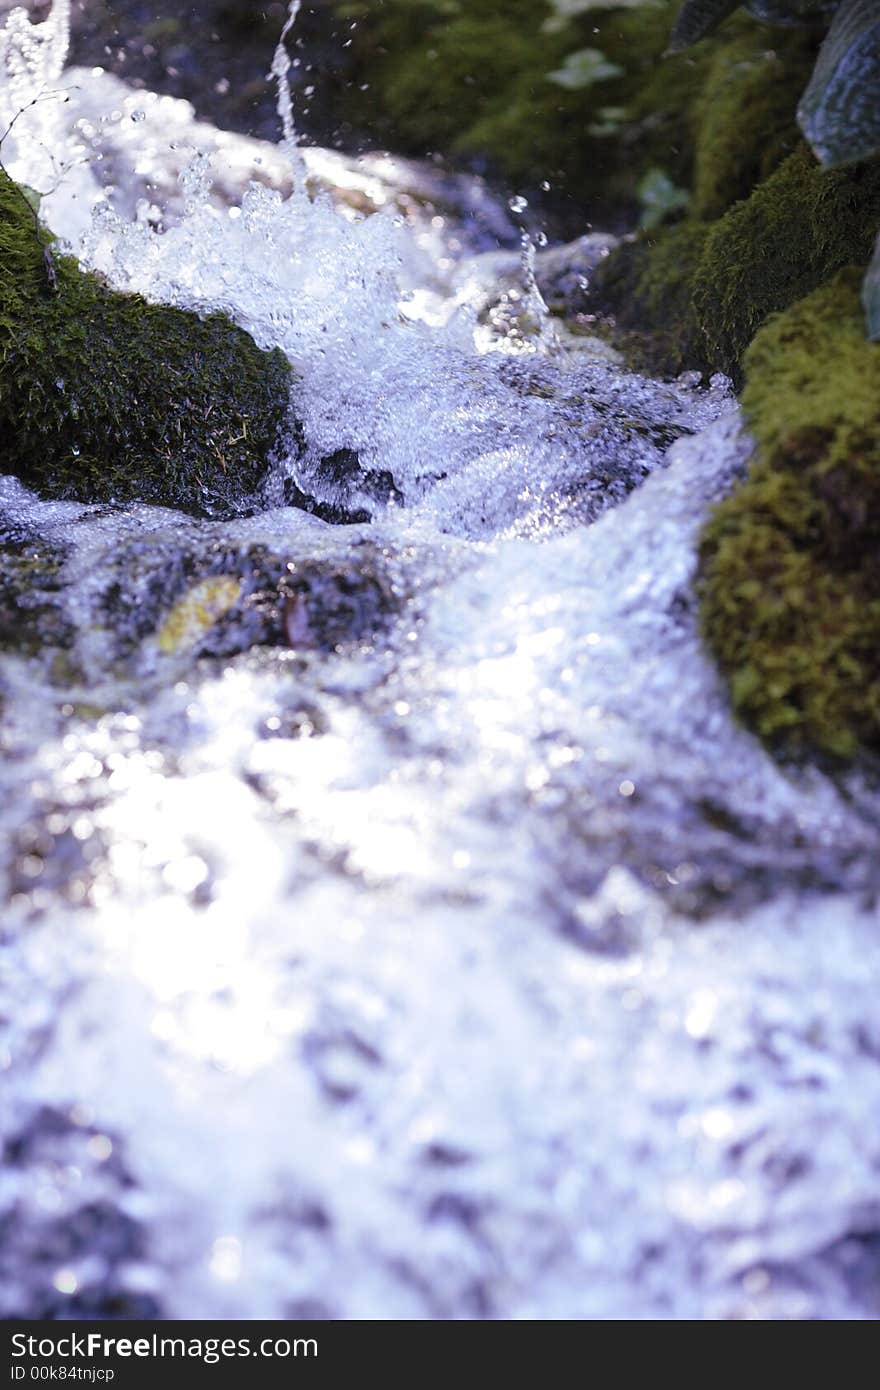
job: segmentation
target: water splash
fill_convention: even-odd
[[[65,96],[58,88],[68,51],[70,31],[70,0],[55,0],[44,22],[32,23],[26,8],[13,8],[0,29],[0,71],[4,78],[0,101],[0,132],[3,136],[3,163],[13,177],[21,177],[20,167],[31,169],[35,164],[48,165],[52,186],[64,173],[65,161],[58,159],[58,106]],[[47,191],[47,185],[41,185],[40,191]]]
[[[83,243],[85,256],[121,286],[197,307],[222,307],[294,362],[314,484],[330,447],[349,462],[323,484],[358,502],[367,470],[393,474],[396,495],[362,495],[373,524],[336,528],[285,507],[221,526],[146,507],[96,508],[38,501],[12,479],[0,479],[2,655],[0,1039],[8,1161],[1,1198],[0,1310],[4,1316],[351,1317],[868,1317],[876,1315],[879,1084],[877,798],[870,784],[777,766],[731,718],[723,688],[700,643],[692,586],[699,526],[744,467],[749,449],[725,383],[656,383],[570,353],[475,351],[472,307],[394,209],[353,223],[325,199],[252,187],[239,203],[208,188],[203,159],[176,185],[193,152],[194,125],[172,104],[183,150],[148,153],[179,206],[162,235],[105,207]],[[156,102],[116,88],[99,151],[124,187]],[[79,111],[91,122],[110,88],[84,73]],[[415,314],[414,289],[451,303],[434,328]],[[70,239],[80,237],[72,198],[52,208]],[[148,115],[128,140],[127,98]],[[213,174],[233,148],[212,144]]]
[[[277,109],[282,125],[281,147],[290,163],[298,186],[305,187],[308,173],[300,148],[294,121],[293,104],[289,77],[291,61],[287,48],[287,41],[294,28],[301,9],[301,0],[289,0],[287,15],[273,56],[271,72],[277,82]]]

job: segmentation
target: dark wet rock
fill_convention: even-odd
[[[535,284],[549,312],[562,319],[575,321],[590,309],[588,291],[591,278],[596,269],[619,243],[619,238],[608,233],[589,233],[560,245],[536,251],[533,269]],[[475,265],[485,267],[487,279],[491,276],[494,282],[487,292],[487,304],[483,311],[484,317],[505,312],[512,315],[528,293],[522,257],[513,252],[489,253]]]
[[[345,1103],[354,1100],[360,1092],[364,1079],[364,1073],[377,1069],[383,1065],[382,1055],[372,1043],[352,1027],[314,1029],[303,1038],[302,1055],[308,1067],[314,1074],[326,1096],[334,1102]]]
[[[375,510],[404,500],[388,470],[366,470],[355,450],[342,448],[323,458],[311,472],[310,481],[311,493],[304,492],[289,475],[283,479],[283,499],[286,504],[306,511],[329,524],[340,525],[360,524],[371,520]],[[358,505],[359,500],[369,505]]]
[[[0,519],[0,650],[31,657],[49,648],[69,648],[73,639],[73,630],[57,601],[61,585],[59,574],[62,558],[57,549],[18,527],[6,527]]]
[[[350,545],[345,558],[309,557],[292,545],[285,552],[261,543],[234,544],[219,538],[187,545],[175,532],[132,541],[115,556],[109,580],[93,601],[118,659],[130,657],[145,639],[155,636],[161,653],[189,652],[198,656],[226,658],[254,647],[282,647],[329,652],[359,644],[369,644],[387,627],[401,604],[389,578],[387,561],[380,551],[365,539]]]
[[[593,233],[579,237],[573,241],[538,253],[535,263],[535,276],[538,287],[551,313],[566,317],[583,311],[586,305],[586,293],[590,278],[597,266],[605,259],[618,243],[618,238],[604,233]]]
[[[291,739],[306,738],[322,734],[326,731],[327,725],[326,717],[315,705],[298,699],[291,707],[280,708],[277,712],[267,716],[259,723],[258,732],[260,737],[266,739]]]
[[[662,783],[644,785],[625,797],[618,792],[619,773],[604,789],[598,784],[593,805],[585,806],[582,794],[572,806],[565,861],[559,863],[559,883],[567,890],[569,906],[561,907],[566,895],[556,893],[547,913],[557,918],[559,930],[581,948],[600,955],[621,956],[641,947],[642,908],[636,912],[627,881],[640,885],[677,913],[697,921],[709,920],[719,913],[747,913],[783,890],[828,893],[845,887],[871,903],[880,899],[880,870],[871,850],[873,830],[865,823],[844,852],[838,844],[823,854],[816,841],[794,818],[765,821],[759,811],[734,805],[727,789],[707,790],[680,805],[673,821],[664,810],[670,790]]]

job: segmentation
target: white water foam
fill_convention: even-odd
[[[351,223],[327,200],[250,190],[236,218],[212,202],[198,165],[187,178],[188,216],[162,234],[104,213],[82,247],[119,284],[171,302],[227,309],[265,345],[282,345],[301,374],[295,400],[309,439],[303,481],[325,453],[345,447],[394,476],[404,498],[361,527],[332,527],[284,507],[235,523],[200,522],[155,508],[90,508],[38,501],[10,479],[0,492],[3,526],[65,555],[56,602],[77,633],[68,666],[4,654],[4,985],[7,1163],[0,1198],[9,1221],[2,1311],[83,1315],[109,1306],[173,1317],[876,1317],[880,1072],[876,801],[866,787],[776,765],[731,719],[722,685],[700,645],[692,589],[699,525],[742,468],[749,450],[725,389],[651,383],[603,363],[476,351],[466,310],[438,329],[405,316],[418,256],[392,214]],[[292,620],[293,644],[219,658],[157,651],[153,576],[217,551],[234,577],[259,547],[313,582]],[[320,646],[321,576],[380,576],[389,610],[343,641]]]

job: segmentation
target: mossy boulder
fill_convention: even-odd
[[[724,371],[740,382],[743,354],[762,323],[824,283],[844,265],[867,263],[880,225],[880,163],[872,162],[831,171],[823,170],[799,134],[795,119],[798,97],[808,79],[821,35],[809,30],[777,31],[744,18],[727,26],[724,35],[707,46],[697,95],[688,97],[693,170],[690,205],[683,221],[641,233],[611,254],[594,275],[588,308],[602,316],[614,342],[637,368],[670,376],[686,368]]]
[[[710,229],[693,282],[693,304],[702,330],[707,356],[721,369],[734,375],[754,334],[769,315],[789,307],[848,264],[866,265],[872,253],[880,223],[880,161],[834,170],[824,170],[804,144],[744,201],[734,206]]]
[[[626,240],[595,268],[586,298],[586,309],[599,316],[599,328],[637,371],[663,377],[673,377],[686,369],[709,370],[702,329],[693,304],[693,283],[709,231],[707,224],[691,219],[658,232]]]
[[[699,588],[705,637],[729,680],[734,708],[764,739],[792,754],[813,748],[837,758],[851,758],[860,747],[880,752],[880,345],[866,342],[859,298],[861,273],[853,267],[772,320],[759,332],[747,354],[743,405],[757,444],[756,459],[745,482],[717,508],[704,531],[700,554]]]
[[[182,310],[149,304],[138,296],[116,293],[69,258],[54,253],[22,191],[0,171],[0,466],[44,496],[95,502],[139,500],[173,506],[198,515],[225,516],[251,510],[268,465],[292,426],[290,402],[291,372],[283,353],[260,351],[249,336],[220,313],[204,318]]]
[[[779,33],[745,20],[741,32],[737,30],[710,46],[710,58],[698,96],[692,106],[692,136],[694,151],[692,214],[709,221],[722,216],[734,203],[745,199],[802,143],[795,116],[798,98],[809,78],[820,43],[815,32],[796,30]]]
[[[756,332],[771,315],[784,310],[820,286],[844,266],[868,264],[880,225],[880,160],[832,171],[822,169],[803,143],[747,198],[735,204],[715,222],[691,218],[623,244],[596,270],[587,304],[611,325],[611,338],[637,368],[671,376],[685,368],[725,372],[741,384],[743,357]]]

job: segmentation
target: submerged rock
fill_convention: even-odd
[[[63,555],[26,529],[9,526],[0,516],[0,650],[30,656],[50,647],[68,647],[72,640],[72,629],[58,602],[59,580],[58,573]]]
[[[4,466],[43,496],[91,501],[144,501],[173,506],[197,515],[228,516],[252,510],[270,462],[295,430],[290,404],[291,368],[281,351],[262,352],[242,329],[218,312],[204,318],[179,309],[149,304],[139,296],[116,293],[52,248],[22,190],[0,172],[0,430]]]
[[[264,541],[201,536],[172,527],[119,543],[103,580],[78,600],[91,625],[105,634],[103,649],[117,664],[153,667],[157,658],[231,657],[256,647],[277,647],[328,653],[372,643],[389,625],[402,604],[395,590],[386,555],[369,541],[354,542],[349,531],[344,549],[290,541],[287,547]]]
[[[760,330],[746,358],[747,384],[742,399],[760,450],[746,482],[719,506],[703,535],[701,588],[704,632],[730,682],[735,709],[764,737],[789,751],[812,746],[837,757],[851,757],[860,746],[880,751],[880,440],[880,346],[866,342],[859,300],[860,271],[848,270]]]

